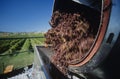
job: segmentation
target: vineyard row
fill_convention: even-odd
[[[13,53],[17,51],[21,52],[24,51],[32,51],[33,53],[33,47],[36,45],[40,45],[44,43],[45,38],[31,38],[33,39],[28,38],[26,39],[19,39],[5,40],[0,40],[0,54],[9,54]]]

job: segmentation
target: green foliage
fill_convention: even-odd
[[[22,39],[20,40],[12,46],[9,50],[10,51],[14,53],[15,51],[20,50],[25,41],[25,39]]]
[[[8,44],[12,41],[10,40],[1,40],[0,43],[0,54],[4,53],[8,48],[9,50],[10,44]]]

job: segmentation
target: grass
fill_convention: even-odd
[[[4,69],[5,67],[9,65],[13,65],[14,67],[14,69],[18,69],[24,67],[25,67],[32,64],[33,62],[34,57],[34,53],[29,52],[25,52],[23,53],[19,53],[15,55],[11,56],[9,55],[5,56],[1,56],[0,59],[0,65],[3,66],[3,62],[4,64],[4,68],[2,67],[0,69],[0,73],[2,73]]]
[[[3,72],[6,66],[7,67],[9,65],[13,65],[14,67],[14,69],[18,69],[24,67],[25,67],[32,64],[34,61],[34,53],[30,51],[29,52],[29,47],[30,43],[35,43],[36,45],[39,41],[42,45],[44,42],[45,38],[35,38],[35,41],[33,37],[31,40],[33,41],[29,41],[27,38],[24,44],[22,45],[21,50],[19,50],[15,52],[14,51],[12,55],[8,54],[4,55],[5,56],[0,56],[0,74],[3,73]],[[34,42],[37,41],[37,43]]]
[[[27,32],[25,33],[20,32],[22,33],[10,33],[4,32],[6,33],[0,33],[0,39],[3,38],[18,38],[31,37],[44,37],[44,33],[32,33],[34,32],[28,33]]]
[[[43,43],[45,42],[45,38],[39,38],[39,41]]]

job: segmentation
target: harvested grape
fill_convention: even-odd
[[[55,11],[52,16],[50,23],[50,24],[52,28],[45,34],[46,40],[45,42],[48,44],[52,44],[52,46],[54,49],[55,53],[52,57],[51,60],[54,65],[64,74],[65,74],[67,73],[67,69],[69,64],[73,64],[78,63],[87,55],[89,50],[93,43],[95,38],[95,35],[90,31],[94,29],[91,29],[90,23],[81,15],[79,14],[81,13],[67,13],[56,11]]]

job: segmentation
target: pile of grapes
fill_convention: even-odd
[[[66,74],[67,73],[67,69],[70,63],[71,64],[76,64],[80,62],[88,53],[88,52],[94,41],[95,37],[96,36],[92,34],[91,29],[92,31],[90,24],[83,16],[78,13],[67,13],[56,11],[55,11],[52,16],[50,23],[50,24],[52,28],[45,34],[46,40],[45,42],[48,44],[52,44],[52,46],[54,49],[55,53],[52,57],[51,60],[54,65],[64,74]]]

